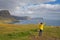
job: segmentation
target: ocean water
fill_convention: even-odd
[[[43,22],[47,25],[56,26],[60,26],[60,20],[43,20],[43,21],[39,19],[35,20],[34,19],[30,20],[19,20],[21,21],[15,24],[36,24],[40,22]]]
[[[45,20],[46,25],[58,26],[60,26],[60,20]]]

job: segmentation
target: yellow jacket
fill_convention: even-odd
[[[39,29],[43,30],[44,24],[39,24]]]

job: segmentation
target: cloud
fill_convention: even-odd
[[[24,6],[30,3],[34,4],[39,3],[47,2],[54,1],[56,0],[0,0],[0,9],[9,9],[16,8],[14,7],[21,5],[19,6]]]
[[[50,2],[57,1],[55,0],[31,0],[31,3],[41,3]]]
[[[60,19],[59,17],[60,17],[60,16],[57,15],[60,15],[60,4],[54,4],[53,6],[52,4],[43,4],[47,2],[55,2],[56,0],[0,0],[0,9],[7,9],[10,10],[11,13],[11,15],[16,15],[17,16],[45,17],[45,18],[52,18],[53,19],[55,16],[56,18]],[[57,16],[58,16],[58,17]],[[53,17],[53,18],[52,17]]]
[[[10,0],[0,0],[0,9],[11,9],[15,7],[13,6],[17,6],[17,1],[15,0],[16,1]]]
[[[38,4],[46,2],[55,1],[57,0],[0,0],[0,9],[7,9],[13,12],[17,6],[20,7],[24,7],[28,5],[34,4]]]
[[[23,12],[25,13],[21,15],[26,15],[33,17],[43,17],[47,19],[60,19],[59,16],[60,18],[60,10],[59,12],[60,8],[60,5],[58,4],[53,4],[55,5],[49,4],[39,4],[35,5],[31,5],[26,7],[27,8],[23,10],[22,11],[20,7],[20,10],[18,10]],[[29,13],[30,11],[30,15]],[[21,13],[17,13],[19,14]],[[20,16],[20,15],[19,15],[19,16]]]
[[[39,4],[32,6],[28,6],[29,9],[34,10],[42,8],[43,10],[43,8],[46,9],[50,9],[48,10],[52,9],[50,10],[56,10],[60,9],[60,5],[58,4],[53,5],[51,4],[40,4],[38,5]]]

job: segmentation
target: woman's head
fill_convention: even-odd
[[[42,22],[39,24],[44,24]]]

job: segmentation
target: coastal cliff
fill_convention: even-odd
[[[0,10],[0,23],[3,22],[9,22],[17,20],[9,14],[11,13],[7,10]]]

